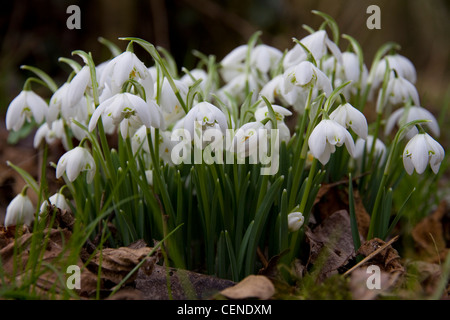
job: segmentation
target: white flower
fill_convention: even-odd
[[[224,102],[228,102],[231,104],[230,100],[227,94],[235,98],[238,103],[243,101],[247,98],[246,95],[246,88],[248,85],[248,92],[253,92],[252,101],[256,100],[258,88],[259,90],[258,80],[252,72],[247,76],[244,72],[235,77],[218,90],[218,95],[220,99]]]
[[[228,128],[227,119],[224,113],[217,107],[207,102],[200,102],[191,109],[185,117],[184,120],[183,127],[190,133],[191,139],[194,139],[194,134],[201,135],[208,129],[218,129],[224,135],[227,128]],[[202,146],[206,148],[206,145]]]
[[[304,217],[302,213],[300,212],[292,212],[287,215],[288,222],[288,228],[290,232],[294,232],[300,229],[304,223]]]
[[[163,121],[160,109],[153,100],[149,100],[146,102],[138,96],[126,92],[117,94],[100,104],[94,112],[89,123],[89,131],[93,131],[97,123],[100,116],[103,115],[112,118],[114,124],[117,125],[125,119],[133,118],[133,120],[140,121],[140,124],[146,125],[148,127],[154,127],[159,128],[163,123]]]
[[[48,109],[47,103],[39,96],[32,91],[28,90],[23,90],[17,97],[13,99],[8,108],[6,115],[6,126],[7,130],[17,131],[21,129],[26,120],[27,122],[31,122],[32,116],[38,125],[43,121],[46,116]]]
[[[422,107],[418,106],[410,106],[401,108],[392,113],[387,121],[385,129],[385,134],[388,135],[393,129],[396,123],[400,127],[412,121],[419,120],[431,120],[431,122],[424,123],[423,125],[428,127],[435,136],[440,136],[440,130],[436,119],[431,112]],[[418,132],[417,128],[413,127],[407,132],[406,136],[409,140]]]
[[[144,157],[145,164],[148,165],[151,163],[150,151],[147,136],[147,129],[145,126],[141,126],[133,135],[131,138],[131,146],[134,155],[139,151]],[[177,143],[171,140],[171,132],[159,130],[159,155],[162,160],[166,163],[173,164],[171,157],[173,146]],[[155,128],[150,128],[151,132],[152,142],[153,146],[155,146]]]
[[[281,58],[282,58],[283,54],[281,51],[276,48],[263,44],[259,44],[251,51],[250,60],[250,65],[256,68],[260,71],[265,74],[272,70],[276,69]]]
[[[163,82],[161,89],[161,94],[159,103],[162,109],[165,113],[170,114],[173,112],[183,112],[180,116],[184,115],[184,111],[181,106],[179,101],[166,77]],[[185,101],[188,91],[188,86],[183,82],[179,80],[173,80],[175,85],[182,99]],[[156,87],[156,82],[155,85]]]
[[[305,91],[309,91],[310,88],[316,88],[325,92],[327,96],[332,93],[332,87],[331,82],[327,76],[319,68],[315,67],[312,63],[307,61],[303,61],[297,65],[285,71],[284,75],[285,81],[285,90],[288,92],[296,86],[301,88]]]
[[[314,129],[309,138],[308,141],[309,148],[313,156],[319,160],[324,166],[329,161],[331,153],[335,153],[335,146],[342,146],[344,143],[350,155],[353,156],[355,147],[352,137],[348,131],[344,127],[334,120],[322,120]]]
[[[285,108],[281,106],[272,104],[272,107],[274,111],[275,117],[278,123],[284,121],[285,116],[289,116],[292,115],[292,112]],[[269,111],[267,106],[262,106],[264,107],[258,107],[255,112],[254,116],[255,116],[256,121],[261,121],[269,117]]]
[[[384,75],[386,71],[386,62],[390,63],[389,64],[389,69],[391,70],[390,77],[393,77],[394,73],[393,70],[400,76],[408,80],[409,82],[414,83],[416,82],[416,71],[414,66],[411,61],[407,58],[403,56],[398,54],[386,56],[378,62],[373,76],[372,83],[372,87],[375,89],[379,87],[384,78]]]
[[[146,170],[145,173],[146,180],[148,184],[152,186],[153,184],[153,170]]]
[[[58,119],[53,122],[50,127],[46,122],[42,124],[38,130],[36,131],[33,143],[34,148],[38,148],[44,138],[46,142],[49,145],[53,143],[58,139],[61,139],[65,149],[68,150],[68,143],[66,135],[64,129],[64,119]]]
[[[418,174],[420,174],[424,172],[429,161],[432,171],[436,174],[438,173],[441,163],[444,158],[445,154],[444,150],[440,144],[434,140],[431,136],[426,133],[418,133],[408,142],[403,152],[403,161],[406,172],[411,175],[415,169]]]
[[[92,86],[92,84],[89,66],[86,65],[77,73],[70,83],[67,89],[67,103],[71,106],[76,105],[86,92],[87,88]]]
[[[354,132],[359,136],[364,139],[368,136],[368,126],[367,121],[364,115],[358,110],[348,103],[346,103],[337,107],[330,115],[330,119],[334,120],[346,128],[351,127]]]
[[[206,80],[208,79],[208,74],[202,69],[193,69],[181,77],[180,81],[184,83],[189,87],[196,81],[198,80],[202,80],[202,81],[199,85],[202,89],[204,88]]]
[[[335,74],[334,87],[337,87],[341,85],[346,82],[352,81],[344,87],[342,91],[343,95],[348,99],[350,99],[350,95],[357,93],[358,88],[362,88],[366,85],[368,76],[368,70],[365,64],[363,64],[361,73],[358,56],[352,52],[343,52],[342,55],[342,63],[338,62],[336,58],[332,56],[323,62],[322,70],[328,75],[332,74],[333,70],[335,70]]]
[[[231,146],[231,151],[237,153],[238,158],[242,159],[249,156],[255,156],[257,153],[258,143],[261,139],[264,130],[266,130],[264,126],[261,122],[248,122],[239,128],[236,133],[233,139]]]
[[[419,96],[417,90],[413,84],[404,78],[400,77],[394,77],[389,80],[386,90],[384,103],[382,104],[378,103],[377,108],[383,107],[388,103],[394,106],[400,104],[407,103],[411,98],[414,105],[420,105]],[[382,90],[378,91],[381,95]],[[381,110],[376,110],[379,112]]]
[[[91,183],[94,177],[96,170],[96,165],[94,160],[92,156],[87,149],[82,147],[78,146],[62,155],[57,164],[56,173],[56,178],[60,178],[65,172],[70,182],[74,181],[82,171],[87,171],[86,179],[88,183]]]
[[[231,51],[224,57],[220,63],[221,67],[220,69],[220,73],[226,84],[239,75],[243,74],[245,69],[245,65],[244,61],[246,57],[248,46],[246,45],[240,45]]]
[[[299,41],[310,51],[314,58],[318,62],[327,52],[327,47],[340,61],[340,52],[338,48],[328,37],[324,30],[320,30],[309,35]],[[303,61],[306,61],[307,55],[305,51],[299,44],[295,44],[295,45],[292,49],[288,51],[283,61],[284,68],[287,69],[298,64]]]
[[[27,196],[20,193],[11,201],[6,210],[5,223],[4,222],[5,227],[13,226],[22,223],[26,225],[30,226],[34,218],[34,209],[33,205],[31,201]]]
[[[53,205],[61,210],[66,210],[70,211],[71,209],[64,195],[60,193],[55,193],[55,194],[51,196],[48,200],[45,200],[42,204],[40,208],[40,213],[42,213],[46,212],[50,202],[51,205]]]
[[[134,53],[129,51],[126,51],[111,60],[107,64],[102,71],[101,76],[99,83],[100,86],[103,87],[107,84],[113,94],[120,92],[122,86],[127,80],[132,79],[136,80],[140,79],[144,79],[151,76],[147,68],[144,64]]]
[[[364,154],[364,146],[365,148],[365,158],[367,162],[367,160],[371,151],[374,139],[373,135],[369,135],[365,140],[360,138],[357,139],[355,143],[355,152],[354,156],[358,161],[358,165],[361,167]],[[375,145],[374,155],[375,159],[380,158],[379,165],[380,166],[383,164],[385,159],[386,159],[387,153],[385,144],[381,140],[377,138]]]

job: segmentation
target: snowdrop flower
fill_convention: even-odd
[[[89,123],[89,131],[93,131],[101,115],[105,115],[108,117],[112,118],[113,122],[116,125],[123,121],[122,120],[131,118],[149,127],[155,127],[159,128],[163,123],[162,115],[158,106],[152,99],[146,102],[138,96],[126,92],[117,94],[100,104],[94,112]]]
[[[344,127],[334,120],[329,119],[323,120],[315,127],[308,140],[309,148],[313,156],[317,159],[324,165],[329,161],[331,153],[335,153],[335,146],[342,146],[344,143],[350,155],[354,156],[355,145],[351,135]]]
[[[77,104],[83,96],[88,88],[92,86],[92,84],[89,66],[86,65],[77,73],[70,83],[67,89],[67,103],[71,106]]]
[[[280,141],[289,141],[290,137],[290,130],[284,122],[284,117],[292,115],[292,112],[285,108],[281,106],[277,105],[271,105],[274,110],[275,116],[277,123],[277,127],[279,134]],[[268,106],[258,107],[254,114],[256,121],[262,121],[269,117]],[[265,126],[268,130],[272,129],[272,122],[268,121]]]
[[[327,52],[327,48],[340,60],[340,56],[341,54],[339,49],[328,37],[325,30],[321,30],[308,35],[299,41],[310,51],[314,58],[318,62]],[[292,49],[288,51],[283,61],[283,65],[285,70],[293,66],[297,65],[301,62],[306,61],[307,55],[305,51],[299,44],[295,44],[295,45]]]
[[[343,52],[342,55],[342,63],[338,62],[334,56],[332,56],[323,62],[322,70],[328,75],[330,76],[335,68],[335,79],[334,83],[334,87],[337,87],[346,82],[351,81],[348,85],[343,88],[342,92],[345,97],[350,100],[350,94],[356,94],[358,89],[358,88],[362,88],[366,85],[368,76],[368,70],[365,64],[363,64],[363,68],[361,73],[358,56],[352,52]],[[336,70],[335,67],[335,63],[336,65]]]
[[[334,120],[346,128],[350,127],[357,135],[364,139],[368,136],[368,126],[367,121],[364,115],[358,110],[348,103],[340,105],[330,114],[330,119]]]
[[[325,92],[327,96],[331,94],[332,90],[331,82],[324,72],[323,72],[308,61],[303,61],[296,66],[291,68],[286,71],[284,75],[285,81],[285,90],[288,92],[296,86],[301,88],[307,92],[311,88],[316,88]]]
[[[161,87],[161,94],[159,103],[163,112],[164,116],[168,123],[172,123],[181,118],[186,114],[182,108],[178,99],[168,81],[165,77],[163,83]],[[185,101],[187,96],[188,91],[188,87],[183,81],[173,79],[176,86],[182,99]],[[156,82],[155,85],[156,88]]]
[[[292,112],[285,108],[281,106],[273,104],[272,107],[274,111],[275,117],[277,121],[278,122],[282,122],[286,116],[288,116],[292,115]],[[264,107],[258,107],[255,112],[254,114],[256,121],[262,121],[267,118],[269,117],[269,111],[267,106],[262,106]]]
[[[271,70],[277,69],[278,64],[284,54],[276,48],[263,44],[259,44],[251,51],[250,58],[250,65],[253,66],[264,74],[267,74]]]
[[[4,225],[5,227],[14,226],[18,224],[24,224],[30,226],[34,218],[34,208],[32,203],[30,199],[26,195],[24,190],[23,192],[19,194],[11,201],[6,210],[6,213]]]
[[[145,164],[148,165],[151,163],[150,152],[147,136],[147,127],[141,126],[133,135],[131,138],[131,146],[134,155],[139,151],[144,157]],[[171,140],[171,132],[167,131],[159,131],[159,155],[162,160],[166,163],[173,164],[171,157],[171,153],[174,146],[176,142]],[[150,128],[151,132],[152,142],[153,146],[155,146],[155,128]]]
[[[94,111],[94,107],[93,103],[88,103],[88,99],[84,95],[75,102],[75,104],[70,104],[69,93],[70,83],[65,83],[54,93],[50,99],[48,111],[46,119],[49,125],[61,116],[63,118],[67,121],[74,119],[83,122],[88,119],[88,114],[90,114]]]
[[[202,88],[204,88],[205,83],[208,77],[208,74],[202,69],[193,69],[181,77],[180,81],[187,85],[189,88],[196,81],[201,79],[203,81],[198,85]]]
[[[224,81],[228,83],[232,80],[237,76],[242,74],[245,69],[245,65],[244,60],[245,60],[248,48],[248,45],[240,45],[231,51],[224,57],[220,63],[221,66],[220,73]]]
[[[45,200],[42,204],[40,208],[40,213],[44,213],[47,212],[47,208],[49,207],[49,202],[57,208],[61,210],[66,210],[70,211],[71,209],[64,195],[60,193],[55,193],[55,194],[51,196],[48,200]]]
[[[374,141],[374,137],[370,134],[366,139],[358,138],[355,143],[355,152],[354,156],[356,160],[357,159],[359,167],[363,166],[362,165],[362,161],[364,156],[364,151],[367,159],[371,151]],[[384,162],[387,155],[386,146],[381,140],[377,138],[375,145],[374,158],[380,158],[379,165],[380,167]],[[364,150],[365,147],[365,152]]]
[[[100,87],[104,87],[106,83],[113,94],[120,92],[122,86],[127,80],[132,79],[136,80],[140,79],[144,79],[151,76],[147,68],[144,64],[134,53],[129,51],[126,51],[111,60],[107,64],[102,71],[101,76],[99,83]]]
[[[411,99],[414,105],[420,105],[419,96],[417,90],[413,84],[404,78],[400,77],[394,77],[389,80],[386,90],[385,96],[385,100],[381,103],[377,103],[377,112],[381,112],[380,108],[383,108],[387,103],[393,106],[406,103]],[[382,90],[379,90],[379,97],[381,96]]]
[[[410,176],[415,169],[418,174],[422,174],[425,170],[429,161],[432,171],[436,174],[438,173],[441,163],[444,158],[445,154],[444,150],[441,145],[426,133],[418,133],[408,142],[403,152],[403,163],[406,171]]]
[[[63,145],[66,150],[70,149],[69,148],[67,139],[64,128],[64,119],[58,119],[53,122],[50,127],[46,122],[42,124],[38,130],[36,131],[33,143],[34,148],[38,148],[44,138],[46,143],[50,145],[56,141],[56,140],[61,139]]]
[[[153,184],[153,170],[146,170],[145,173],[146,180],[149,185],[152,186]]]
[[[388,135],[393,129],[396,123],[400,127],[412,121],[419,120],[430,120],[432,121],[422,124],[428,127],[435,136],[440,136],[440,130],[436,119],[431,112],[422,107],[418,106],[410,106],[401,108],[392,113],[387,121],[385,129],[385,134]],[[409,140],[418,132],[417,128],[413,127],[407,132],[406,136]]]
[[[9,106],[6,115],[6,126],[7,130],[17,131],[21,129],[25,122],[31,122],[32,117],[38,123],[42,122],[46,116],[48,109],[47,103],[39,96],[31,90],[23,90],[17,97],[13,99]]]
[[[240,127],[237,131],[233,139],[231,146],[231,151],[237,154],[238,158],[242,159],[246,157],[253,156],[257,154],[258,143],[261,139],[262,134],[265,129],[264,125],[260,122],[256,121],[257,122],[249,122]]]
[[[200,102],[191,109],[185,117],[183,125],[184,129],[190,133],[191,139],[194,139],[194,134],[199,136],[203,134],[206,130],[211,129],[217,129],[221,131],[224,136],[225,132],[228,127],[227,120],[225,114],[217,107],[207,102]],[[206,147],[205,143],[202,148]]]
[[[300,212],[292,212],[287,215],[288,222],[288,228],[290,232],[294,232],[300,229],[304,223],[304,217],[302,213]]]
[[[231,104],[229,97],[226,95],[228,94],[236,98],[237,102],[243,102],[246,98],[246,88],[248,84],[248,91],[253,92],[252,101],[255,101],[257,97],[257,91],[259,90],[260,86],[256,77],[251,73],[247,76],[244,72],[235,77],[221,88],[219,89],[218,94],[219,98],[224,102],[228,102]]]
[[[65,172],[70,182],[74,181],[82,171],[87,171],[87,175],[86,177],[87,183],[91,183],[94,177],[96,170],[96,165],[94,160],[92,156],[86,148],[78,146],[62,155],[57,164],[56,173],[56,178],[60,178]]]
[[[414,84],[417,77],[415,68],[411,61],[407,58],[403,56],[398,54],[386,56],[378,62],[376,67],[375,72],[371,81],[373,89],[377,89],[383,81],[386,70],[386,65],[388,61],[391,72],[390,77],[394,76],[393,70],[400,76],[406,79],[410,82]]]
[[[269,71],[277,68],[279,62],[284,54],[279,49],[263,44],[259,44],[252,49],[250,53],[250,61],[251,71],[259,72],[265,77]],[[227,84],[235,78],[245,73],[248,45],[242,45],[235,48],[228,54],[224,57],[220,64],[222,68],[220,70],[222,77]]]
[[[285,89],[285,81],[283,75],[277,75],[263,86],[260,92],[260,95],[266,97],[271,103],[275,103],[277,99],[284,105],[293,106],[294,110],[301,114],[304,112],[305,103],[308,93],[301,90],[291,90],[289,91]]]
[[[49,105],[47,114],[46,115],[46,120],[49,125],[58,118],[61,113],[61,110],[66,107],[67,104],[68,106],[68,93],[69,83],[66,82],[60,87],[57,90],[52,96],[49,101]]]

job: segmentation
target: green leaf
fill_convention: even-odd
[[[57,60],[60,62],[66,63],[68,65],[77,73],[81,70],[82,67],[81,66],[79,63],[72,59],[63,57],[61,57]]]
[[[110,51],[113,57],[115,57],[121,54],[122,52],[122,51],[119,47],[109,40],[106,39],[102,37],[98,37],[98,41],[102,44],[106,46]]]
[[[340,36],[338,24],[336,22],[331,16],[327,14],[317,10],[312,10],[312,13],[321,16],[326,21],[331,30],[333,34],[333,40],[337,46],[339,44],[339,40]]]
[[[47,86],[53,93],[57,91],[58,87],[51,77],[46,73],[40,69],[35,67],[26,65],[23,65],[19,68],[30,71],[37,75],[40,79],[44,81],[44,82]]]
[[[39,186],[35,179],[26,171],[23,169],[15,165],[9,161],[6,161],[7,165],[13,168],[25,181],[33,190],[38,196],[39,194]]]

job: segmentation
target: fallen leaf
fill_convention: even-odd
[[[363,264],[361,266],[374,265],[379,266],[381,270],[391,273],[398,272],[403,273],[405,270],[401,263],[401,259],[397,251],[391,246],[393,245],[389,245]],[[381,247],[386,244],[384,241],[378,238],[374,238],[364,242],[358,250],[358,254],[367,257],[376,251]]]
[[[306,238],[310,246],[310,263],[314,265],[318,273],[318,281],[321,281],[325,278],[337,273],[340,268],[347,264],[348,261],[355,256],[353,240],[351,232],[349,213],[345,210],[340,210],[331,215],[317,227],[313,230],[307,229],[306,233]]]
[[[289,250],[284,250],[283,252],[270,258],[266,265],[258,271],[258,275],[263,275],[267,277],[272,280],[278,278],[279,275],[278,264],[280,260],[283,256],[289,252]]]
[[[127,247],[121,247],[119,248],[106,248],[97,252],[88,265],[89,270],[96,274],[98,273],[100,266],[100,277],[117,284],[121,282],[143,259],[146,259],[145,264],[145,272],[150,274],[153,269],[153,266],[159,261],[159,255],[157,254],[151,257],[147,257],[153,248],[148,247],[143,247],[138,249],[134,249]],[[137,273],[135,272],[132,276],[127,279],[126,283],[132,282],[136,279]]]
[[[416,245],[418,255],[425,260],[434,263],[438,263],[441,261],[445,261],[445,258],[449,251],[446,247],[446,240],[442,221],[448,211],[447,206],[445,201],[442,201],[436,210],[431,215],[426,217],[417,224],[412,231],[412,236]]]
[[[265,300],[269,299],[273,296],[275,292],[275,288],[273,284],[267,277],[260,275],[249,275],[241,281],[235,285],[225,289],[219,293],[229,299],[239,300],[246,299],[255,299]]]
[[[135,281],[135,288],[143,293],[143,299],[148,300],[167,300],[171,298],[175,300],[209,299],[222,290],[235,284],[234,282],[226,279],[222,279],[212,276],[185,270],[164,267],[156,264],[151,275],[146,275],[140,267],[137,277]],[[168,281],[170,285],[168,289]]]

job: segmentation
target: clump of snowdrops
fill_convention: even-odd
[[[167,265],[198,270],[237,280],[258,270],[257,251],[264,252],[268,257],[287,252],[282,261],[287,265],[301,255],[301,246],[317,193],[322,184],[348,179],[349,190],[358,190],[371,217],[370,227],[365,239],[389,237],[411,202],[430,207],[436,199],[433,192],[444,156],[444,148],[435,140],[439,135],[439,125],[433,114],[422,105],[415,86],[416,70],[410,60],[399,53],[400,46],[389,41],[378,50],[369,69],[364,62],[363,49],[350,35],[341,35],[335,21],[329,15],[314,11],[325,20],[318,30],[304,26],[310,34],[299,40],[294,38],[292,47],[283,51],[262,43],[259,32],[219,61],[215,56],[194,52],[199,64],[191,70],[178,67],[168,51],[137,38],[120,38],[129,44],[123,53],[112,43],[102,39],[112,53],[112,59],[96,64],[91,54],[79,50],[72,53],[82,59],[60,58],[73,69],[65,83],[58,85],[44,72],[34,67],[23,67],[36,75],[26,80],[22,92],[10,103],[6,117],[7,129],[18,133],[31,123],[38,127],[34,137],[34,148],[43,150],[44,164],[41,177],[50,169],[65,185],[55,194],[49,194],[46,180],[37,181],[14,164],[9,164],[21,173],[28,185],[8,206],[5,227],[22,223],[30,225],[40,219],[49,204],[73,212],[82,232],[84,226],[91,226],[87,238],[102,232],[103,243],[113,246],[126,245],[143,238],[149,243],[163,238]],[[48,144],[61,142],[66,151],[57,162],[46,168]],[[360,244],[353,203],[353,193],[349,192],[349,201],[355,251]],[[46,100],[34,93],[32,85],[45,85],[53,94]],[[149,66],[133,52],[138,45],[148,53]],[[31,188],[39,196],[36,208],[26,196],[26,190]],[[369,124],[365,114],[370,107],[377,117]],[[291,117],[297,118],[290,127],[285,122]],[[118,231],[112,232],[106,221],[111,222]]]

